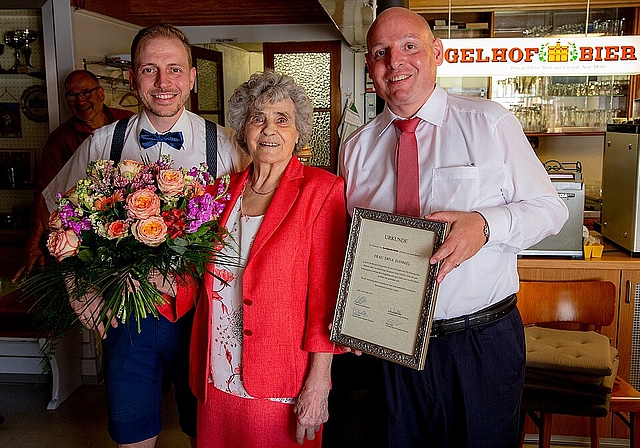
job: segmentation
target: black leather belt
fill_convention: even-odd
[[[516,306],[517,299],[516,294],[512,294],[505,299],[497,303],[471,314],[449,319],[437,320],[433,322],[430,336],[435,337],[454,332],[462,331],[466,329],[488,324],[507,316]]]

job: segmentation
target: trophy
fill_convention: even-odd
[[[25,59],[25,63],[24,70],[19,70],[29,73],[34,72],[35,68],[31,64],[30,62],[32,50],[29,44],[36,40],[38,36],[38,32],[31,29],[18,30],[22,42],[24,43],[23,50],[24,55]]]
[[[9,68],[9,72],[14,73],[18,72],[18,68],[21,66],[20,59],[20,49],[24,46],[24,42],[20,35],[20,31],[7,31],[5,34],[5,42],[7,45],[15,50],[15,61],[13,67]]]

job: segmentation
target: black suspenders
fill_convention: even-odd
[[[205,119],[206,139],[206,159],[209,173],[215,178],[217,177],[217,126],[215,123]],[[113,160],[116,164],[120,162],[122,153],[127,125],[130,117],[128,117],[117,121],[112,140],[110,151],[110,160]]]
[[[205,119],[206,131],[206,157],[208,169],[209,172],[213,178],[217,178],[217,125],[213,122],[209,120]]]
[[[130,117],[125,118],[117,121],[114,132],[112,140],[110,156],[110,160],[113,160],[116,165],[120,162],[123,148],[124,144],[125,133]]]

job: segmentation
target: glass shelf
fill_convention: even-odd
[[[627,117],[627,102],[630,76],[603,76],[541,77],[527,76],[525,77],[492,77],[492,100],[502,104],[514,113],[527,133],[572,134],[593,134],[604,133],[607,123],[614,123],[614,118]]]
[[[129,81],[127,75],[127,71],[131,65],[128,61],[118,62],[104,60],[102,61],[88,61],[83,59],[83,62],[85,70],[89,70],[88,66],[100,66],[104,69],[100,73],[93,73],[96,75],[97,79],[106,81],[113,85],[121,83],[124,86],[129,86]],[[105,72],[104,68],[113,68],[118,69],[122,72],[118,77],[102,74]]]

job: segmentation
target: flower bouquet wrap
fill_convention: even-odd
[[[50,233],[47,244],[50,253],[56,259],[27,279],[23,286],[26,293],[39,296],[37,314],[48,331],[57,335],[66,329],[78,318],[68,303],[76,301],[88,307],[91,301],[102,298],[104,302],[92,318],[108,327],[108,321],[115,317],[124,323],[132,319],[136,321],[140,332],[140,320],[150,315],[158,317],[158,308],[167,302],[150,277],[187,283],[200,278],[209,263],[216,257],[216,263],[225,264],[224,255],[218,252],[226,243],[227,231],[217,222],[227,195],[228,176],[224,176],[214,197],[204,189],[213,182],[204,164],[190,169],[173,169],[168,158],[164,157],[153,164],[126,160],[116,165],[110,160],[91,161],[87,169],[87,177],[78,181],[70,191],[58,194],[57,208],[49,219]]]

